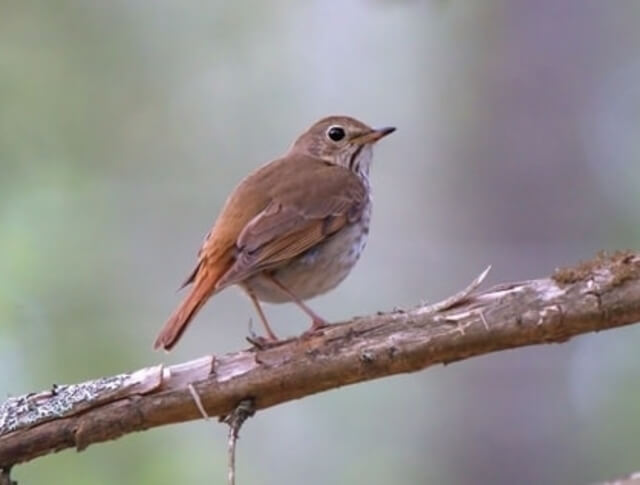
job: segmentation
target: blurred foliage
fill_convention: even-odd
[[[168,358],[151,352],[153,337],[178,299],[174,291],[191,268],[198,245],[231,188],[247,171],[282,152],[299,132],[317,118],[330,113],[348,113],[373,124],[395,124],[400,130],[378,148],[373,176],[375,207],[370,244],[354,274],[337,290],[311,303],[323,316],[336,319],[439,298],[462,286],[489,262],[494,264],[493,281],[538,277],[606,248],[638,248],[640,81],[640,4],[621,0],[516,1],[416,1],[208,2],[34,0],[2,2],[0,8],[0,392],[10,395],[129,370],[164,360],[173,362],[243,347],[252,307],[239,292],[227,291],[209,304],[179,347]],[[580,338],[566,345],[505,352],[425,372],[342,389],[262,412],[243,427],[238,462],[240,483],[370,483],[588,483],[637,469],[639,330],[630,328]],[[192,423],[130,436],[77,454],[67,452],[40,459],[14,470],[19,483],[77,484],[222,482],[226,464],[224,426]],[[281,335],[299,333],[307,323],[295,308],[276,306],[267,309]]]

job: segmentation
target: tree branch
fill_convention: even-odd
[[[216,357],[208,356],[171,367],[153,366],[132,373],[102,378],[75,385],[55,387],[51,390],[10,399],[0,405],[0,469],[70,447],[82,450],[91,444],[113,439],[132,432],[199,418],[201,414],[189,389],[193,385],[208,416],[223,416],[232,412],[241,401],[250,399],[256,410],[345,385],[396,374],[417,371],[436,364],[456,361],[483,354],[522,346],[565,341],[575,335],[627,325],[640,320],[640,255],[629,252],[618,252],[612,255],[603,254],[576,267],[556,270],[552,278],[502,284],[480,293],[470,295],[465,292],[442,304],[355,318],[347,322],[334,325],[313,336],[285,341],[271,348],[245,350]]]
[[[598,484],[593,485],[640,485],[640,472],[635,472],[631,474],[624,477],[619,478],[609,481]]]

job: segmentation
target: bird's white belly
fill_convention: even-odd
[[[367,242],[370,207],[362,218],[355,223],[342,229],[322,243],[310,249],[296,259],[281,267],[275,269],[271,272],[274,277],[300,299],[305,300],[322,294],[334,288],[345,279],[359,258]],[[256,296],[259,300],[274,303],[291,302],[291,297],[284,292],[268,279],[261,275],[257,275],[244,283]]]

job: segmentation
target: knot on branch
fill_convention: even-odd
[[[581,262],[574,266],[568,267],[556,268],[551,278],[561,286],[565,286],[588,280],[600,275],[603,272],[609,272],[612,277],[610,283],[612,287],[616,287],[627,281],[640,278],[640,258],[637,253],[630,250],[619,250],[612,253],[603,250],[598,252],[595,258]]]

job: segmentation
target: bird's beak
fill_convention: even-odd
[[[382,127],[384,128],[375,129],[363,135],[359,135],[350,142],[361,145],[374,143],[386,136],[394,132],[397,129],[394,127]]]

